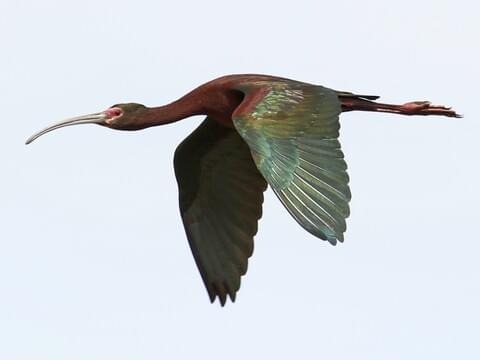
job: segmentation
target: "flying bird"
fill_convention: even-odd
[[[66,126],[92,123],[118,130],[137,130],[178,121],[194,115],[206,115],[205,120],[177,147],[174,157],[174,167],[179,189],[180,212],[191,249],[211,302],[218,298],[223,307],[228,295],[233,303],[240,286],[241,276],[246,273],[248,259],[253,253],[253,240],[262,211],[263,193],[269,185],[294,219],[309,233],[334,245],[343,241],[351,196],[346,162],[338,140],[340,112],[367,111],[409,115],[441,115],[451,117],[461,117],[454,110],[425,101],[417,101],[399,105],[386,104],[374,102],[379,97],[334,90],[325,87],[273,76],[248,74],[223,76],[202,85],[170,104],[151,108],[135,103],[116,104],[102,112],[71,118],[55,124],[35,134],[26,141],[27,145],[45,133]]]

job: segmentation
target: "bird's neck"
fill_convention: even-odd
[[[167,105],[157,107],[147,108],[142,116],[142,124],[145,128],[148,127],[172,123],[191,116],[206,114],[206,111],[199,98],[193,94],[188,94],[183,97]]]

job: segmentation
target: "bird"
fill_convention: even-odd
[[[233,303],[240,287],[241,277],[247,272],[248,260],[252,254],[259,221],[262,215],[263,194],[269,185],[288,212],[307,232],[334,245],[338,242],[343,242],[351,197],[347,167],[339,141],[339,116],[341,112],[364,111],[409,115],[438,115],[457,118],[462,117],[449,107],[434,105],[427,101],[415,101],[397,105],[374,102],[380,97],[335,90],[322,86],[275,76],[251,74],[234,74],[220,77],[199,86],[177,100],[159,107],[149,107],[135,103],[116,104],[101,112],[71,118],[54,124],[36,133],[27,140],[26,145],[48,132],[67,126],[92,123],[113,129],[132,131],[175,122],[196,115],[206,116],[202,123],[175,149],[174,168],[179,190],[179,205],[185,231],[192,253],[211,302],[217,298],[223,307],[229,298]]]

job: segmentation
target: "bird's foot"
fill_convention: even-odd
[[[400,112],[407,115],[442,115],[444,116],[461,118],[463,116],[458,114],[453,110],[452,111],[450,107],[446,107],[442,105],[433,105],[428,101],[416,101],[412,102],[406,103],[399,107]]]

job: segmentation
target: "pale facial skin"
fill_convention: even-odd
[[[118,106],[114,106],[102,112],[79,116],[63,120],[52,125],[32,135],[31,137],[27,139],[26,144],[29,144],[35,140],[39,137],[49,132],[60,128],[74,125],[85,124],[96,124],[109,127],[115,127],[116,122],[124,115],[124,111]]]

